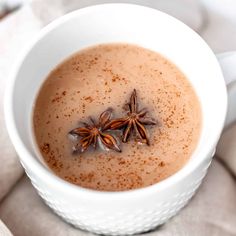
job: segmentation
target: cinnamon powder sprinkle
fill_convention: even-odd
[[[42,147],[41,145],[41,148],[40,148],[43,153],[48,154],[50,151],[50,144],[48,143],[44,143]]]
[[[85,96],[84,100],[89,102],[90,103],[91,103],[95,100],[90,96],[86,97]]]
[[[160,167],[164,167],[165,165],[166,164],[162,161],[157,165]]]

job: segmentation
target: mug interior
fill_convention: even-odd
[[[18,68],[13,74],[14,78],[7,95],[8,97],[6,104],[7,121],[11,137],[22,160],[29,163],[33,161],[36,167],[42,166],[42,160],[35,147],[32,128],[32,110],[36,96],[40,87],[51,70],[66,58],[72,54],[86,47],[98,44],[120,42],[135,44],[149,49],[158,52],[171,61],[185,74],[195,89],[200,101],[203,116],[201,136],[197,147],[189,161],[182,169],[173,176],[161,182],[164,182],[173,177],[179,175],[184,175],[184,172],[193,168],[203,161],[216,144],[222,129],[226,112],[226,93],[224,81],[220,68],[214,54],[203,40],[193,31],[181,22],[166,14],[156,10],[146,7],[128,4],[104,4],[81,9],[65,16],[52,23],[44,29],[30,47],[21,60]],[[27,151],[29,155],[25,155],[24,151]]]

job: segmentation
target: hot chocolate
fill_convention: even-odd
[[[88,48],[80,51],[56,67],[49,75],[42,86],[36,99],[33,117],[33,123],[36,139],[40,152],[49,168],[57,175],[70,182],[83,187],[97,190],[118,191],[139,188],[154,184],[174,174],[186,164],[197,145],[201,129],[201,110],[198,98],[193,88],[183,73],[172,63],[158,53],[131,44],[105,44]],[[134,133],[127,137],[126,143],[122,142],[124,129],[113,131],[121,152],[90,147],[83,153],[78,152],[73,153],[74,142],[68,138],[68,132],[82,125],[81,121],[88,123],[88,117],[92,117],[97,123],[101,113],[109,108],[113,109],[113,119],[127,116],[128,112],[124,105],[129,102],[135,88],[139,110],[147,108],[147,116],[155,120],[156,125],[145,125],[148,137],[148,143],[141,143]]]

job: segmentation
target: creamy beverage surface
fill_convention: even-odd
[[[202,117],[200,103],[194,89],[185,76],[174,64],[157,53],[135,45],[125,44],[103,44],[84,49],[75,54],[56,67],[49,75],[42,86],[36,99],[33,115],[33,123],[36,141],[45,162],[54,173],[69,182],[90,189],[110,191],[119,191],[139,188],[155,184],[172,175],[182,168],[190,158],[197,145],[200,136]],[[135,135],[131,135],[127,143],[120,142],[121,153],[112,150],[107,151],[97,147],[95,151],[92,146],[85,153],[72,154],[73,143],[68,136],[69,131],[81,125],[80,121],[89,122],[88,117],[93,117],[97,122],[101,113],[109,107],[113,108],[113,118],[126,117],[127,111],[123,109],[125,104],[129,102],[130,94],[136,88],[139,110],[146,107],[149,111],[148,115],[157,121],[156,125],[145,126],[148,132],[150,145],[141,144]],[[115,130],[116,138],[122,137],[122,132]]]

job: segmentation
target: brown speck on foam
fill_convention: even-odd
[[[61,96],[56,96],[58,97],[54,97],[51,101],[52,103],[59,102],[61,98]]]
[[[86,97],[85,96],[84,100],[89,102],[90,103],[91,103],[95,100],[90,96]]]
[[[85,110],[86,106],[83,102],[82,107],[82,113],[85,113]]]
[[[60,96],[58,92],[57,92],[55,97],[51,100],[52,103],[59,102],[61,101],[62,97],[66,95],[66,91],[63,91]]]
[[[165,165],[166,164],[162,161],[157,165],[160,167],[164,167]]]
[[[42,148],[40,148],[43,153],[48,154],[50,151],[50,144],[49,143],[45,143],[40,147]]]
[[[120,81],[120,77],[117,75],[113,75],[112,82]]]

